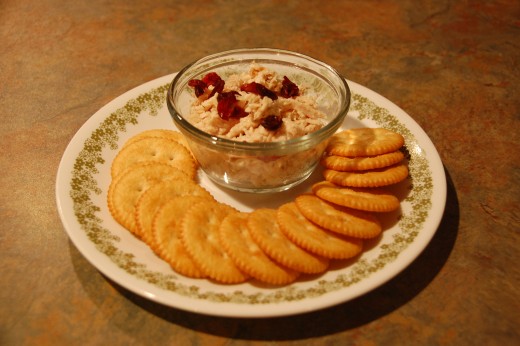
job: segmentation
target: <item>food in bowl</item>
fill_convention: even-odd
[[[191,150],[208,177],[218,184],[235,190],[253,192],[272,192],[284,190],[302,182],[313,172],[322,155],[328,140],[342,124],[350,103],[350,92],[344,78],[326,64],[297,53],[271,49],[246,49],[219,53],[199,60],[187,66],[176,75],[168,91],[167,105],[176,126],[186,137]]]
[[[208,134],[243,142],[267,142],[288,140],[306,135],[323,127],[326,123],[326,115],[317,108],[316,98],[305,94],[305,90],[294,83],[286,76],[280,77],[277,73],[257,64],[253,63],[246,72],[231,75],[224,81],[216,72],[210,72],[201,79],[191,79],[189,85],[194,88],[196,98],[192,104],[187,120],[195,126]]]

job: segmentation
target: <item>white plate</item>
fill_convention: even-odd
[[[68,236],[87,260],[107,277],[134,293],[168,306],[203,314],[234,317],[269,317],[295,314],[321,309],[350,300],[374,289],[394,277],[411,263],[429,243],[439,225],[444,209],[446,197],[446,181],[442,163],[434,146],[426,134],[411,117],[389,100],[354,82],[348,82],[352,92],[351,111],[342,127],[383,127],[397,131],[405,137],[405,144],[410,154],[410,179],[393,187],[393,191],[402,199],[401,211],[388,214],[382,221],[385,230],[380,238],[370,242],[360,257],[348,262],[339,263],[322,275],[303,279],[285,287],[267,287],[250,282],[237,285],[219,285],[203,279],[190,279],[177,274],[144,244],[119,225],[111,216],[106,206],[106,195],[110,180],[110,164],[121,145],[130,137],[144,130],[155,128],[175,129],[165,104],[166,89],[175,74],[171,74],[141,85],[116,98],[93,115],[74,136],[64,153],[57,173],[56,192],[58,210]],[[213,184],[201,173],[199,182],[218,199],[244,211],[259,207],[275,207],[293,199],[297,194],[307,190],[311,183],[321,178],[319,170],[305,182],[292,190],[272,195],[255,195],[228,191]]]

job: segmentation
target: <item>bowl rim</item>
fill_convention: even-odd
[[[272,48],[240,48],[211,54],[195,60],[183,67],[174,77],[168,88],[167,95],[167,106],[170,114],[180,131],[184,130],[202,141],[208,142],[216,146],[238,150],[258,150],[262,151],[286,149],[303,146],[308,142],[318,139],[318,143],[332,135],[342,123],[348,112],[351,102],[351,91],[346,79],[334,68],[326,63],[307,55],[288,50]],[[345,101],[342,106],[333,119],[321,128],[306,135],[282,141],[262,142],[250,142],[238,141],[210,134],[200,129],[193,125],[183,117],[174,105],[173,95],[175,86],[183,75],[194,66],[221,57],[229,56],[244,53],[275,53],[279,56],[283,54],[300,58],[321,66],[330,72],[339,80],[345,91]]]

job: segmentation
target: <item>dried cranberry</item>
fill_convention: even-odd
[[[202,95],[205,91],[207,87],[207,84],[201,80],[195,79],[193,79],[188,82],[188,84],[189,86],[194,88],[195,95],[198,97]]]
[[[198,97],[204,94],[206,90],[207,90],[209,86],[213,86],[213,89],[209,95],[208,98],[212,97],[215,93],[222,93],[225,83],[218,74],[214,72],[210,72],[204,76],[201,80],[195,79],[190,80],[188,83],[189,86],[194,88],[195,94]]]
[[[209,73],[205,75],[202,79],[202,81],[209,85],[215,85],[220,81],[222,80],[220,76],[215,72],[209,72]]]
[[[263,119],[261,123],[262,126],[268,130],[273,131],[274,131],[281,127],[281,126],[283,122],[281,117],[276,115],[269,115]]]
[[[287,98],[294,97],[299,95],[299,89],[297,85],[291,81],[285,76],[283,77],[282,86],[280,92],[280,96]]]
[[[238,105],[238,101],[235,96],[239,93],[235,91],[230,91],[232,92],[227,92],[219,93],[217,97],[218,104],[217,105],[217,110],[219,115],[223,120],[227,120],[230,118],[239,118],[247,116],[247,114],[243,108]]]
[[[259,95],[262,97],[267,97],[273,100],[277,100],[277,95],[272,91],[267,88],[263,85],[255,82],[252,82],[247,84],[243,84],[241,87],[241,91],[243,91]]]
[[[203,77],[202,81],[206,83],[208,86],[210,85],[214,87],[210,94],[208,98],[210,98],[216,93],[221,93],[223,90],[225,83],[218,74],[214,72],[210,72]]]

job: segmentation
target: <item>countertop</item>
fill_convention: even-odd
[[[517,345],[520,341],[519,249],[520,245],[520,154],[520,88],[520,3],[516,1],[141,1],[108,1],[4,0],[0,2],[0,188],[0,345],[103,345],[257,345],[261,344],[344,345]],[[207,54],[230,49],[249,47],[274,47],[307,54],[334,66],[341,74],[391,100],[413,118],[429,136],[443,161],[447,182],[447,203],[439,228],[423,253],[395,278],[359,298],[322,310],[294,316],[264,319],[215,317],[171,308],[138,296],[105,277],[81,255],[68,237],[58,213],[55,193],[56,177],[62,155],[73,136],[96,111],[126,91],[154,79],[178,71],[189,62]]]

